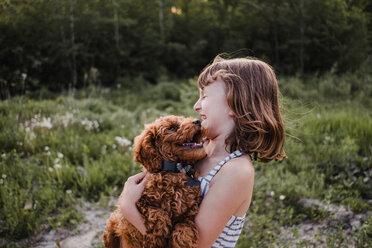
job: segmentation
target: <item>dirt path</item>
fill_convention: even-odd
[[[312,247],[327,247],[327,235],[337,232],[339,225],[343,226],[343,244],[346,247],[355,247],[355,239],[353,239],[353,231],[359,229],[364,221],[368,218],[368,213],[357,214],[343,206],[339,206],[331,204],[327,204],[315,199],[308,199],[304,198],[299,201],[304,207],[309,208],[319,207],[319,208],[329,212],[330,215],[325,219],[319,223],[312,222],[310,221],[289,227],[281,227],[281,235],[283,238],[283,242],[291,247],[297,247],[297,244],[301,242],[306,243]],[[290,230],[295,227],[297,230],[296,235]]]
[[[103,247],[102,235],[111,212],[109,209],[113,209],[117,202],[117,198],[111,198],[107,208],[100,207],[93,203],[83,202],[82,205],[77,207],[80,212],[85,213],[84,221],[77,226],[74,230],[69,230],[61,228],[51,230],[47,232],[43,232],[31,240],[24,240],[17,243],[23,247],[50,248],[89,248],[94,247],[99,248]],[[316,238],[319,232],[326,234],[338,224],[342,223],[347,226],[344,231],[345,239],[349,245],[353,245],[352,236],[352,229],[359,228],[369,214],[356,214],[342,206],[337,206],[329,204],[325,204],[317,200],[309,199],[302,199],[301,203],[305,206],[310,208],[316,206],[321,208],[330,212],[330,216],[320,223],[315,223],[311,222],[303,223],[290,227],[281,227],[281,233],[283,244],[289,245],[289,247],[296,247],[299,242],[307,242],[315,247],[326,247],[326,242],[325,237],[320,237]],[[295,236],[291,230],[294,226],[298,230]],[[253,224],[247,221],[246,229]]]
[[[56,230],[52,230],[46,233],[40,234],[35,245],[32,247],[39,248],[80,248],[103,247],[102,237],[106,224],[107,219],[108,219],[111,212],[107,209],[100,207],[98,207],[94,204],[88,202],[84,202],[82,207],[78,207],[78,210],[82,212],[85,216],[83,222],[79,224],[77,228],[73,230],[68,230],[60,228]],[[117,201],[117,199],[111,199],[109,206],[114,205]]]

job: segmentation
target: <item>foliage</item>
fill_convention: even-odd
[[[132,162],[131,144],[118,141],[126,139],[131,142],[143,129],[144,125],[163,115],[173,114],[197,117],[197,113],[191,109],[198,97],[196,79],[162,82],[155,86],[148,83],[140,76],[135,79],[121,78],[115,88],[105,88],[92,85],[82,90],[66,92],[57,96],[47,91],[41,94],[34,93],[0,102],[0,235],[7,240],[28,237],[46,228],[73,227],[84,218],[74,207],[82,200],[104,202],[107,196],[118,195],[127,177],[139,171],[140,167]],[[317,76],[302,78],[298,76],[280,78],[279,82],[284,96],[281,100],[282,112],[287,132],[285,150],[289,158],[279,162],[273,161],[267,164],[254,163],[256,172],[254,194],[243,233],[237,247],[307,247],[311,244],[306,241],[285,244],[283,233],[299,236],[299,226],[305,223],[322,224],[333,214],[319,206],[305,207],[300,200],[304,198],[317,199],[324,203],[341,204],[357,213],[365,214],[371,211],[372,132],[369,87],[362,84],[346,94],[340,92],[333,94],[316,87],[309,91],[310,85],[326,81],[330,88],[338,88],[340,81],[352,84],[360,80],[370,83],[368,73],[358,72],[354,74]],[[328,247],[341,247],[352,243],[362,247],[370,241],[370,217],[351,229],[355,237],[350,240],[342,238],[346,227],[342,226],[325,233],[325,240],[319,235],[313,238],[326,243]]]
[[[0,65],[0,97],[4,99],[19,94],[43,88],[56,92],[62,89],[81,88],[91,85],[115,86],[121,79],[141,77],[155,85],[165,75],[177,79],[195,76],[217,54],[231,51],[233,56],[254,56],[262,58],[274,66],[280,74],[291,74],[298,73],[302,76],[308,73],[324,73],[333,68],[335,72],[355,71],[366,59],[371,50],[372,5],[371,1],[325,0],[276,1],[270,0],[260,1],[256,0],[232,1],[210,0],[175,0],[142,1],[130,0],[53,0],[23,1],[6,0],[0,3]],[[328,90],[329,85],[325,84],[322,89]]]

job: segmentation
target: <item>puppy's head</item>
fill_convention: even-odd
[[[163,160],[168,161],[174,161],[190,164],[194,164],[199,160],[206,156],[206,154],[203,148],[203,139],[205,131],[201,126],[200,121],[190,117],[188,118],[177,116],[168,116],[157,119],[154,123],[146,125],[144,130],[140,135],[135,138],[133,150],[134,154],[134,161],[142,164],[148,172],[157,172],[161,170]]]

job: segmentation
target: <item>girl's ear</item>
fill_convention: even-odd
[[[230,117],[234,117],[235,116],[234,112],[230,109],[228,113],[228,114]]]
[[[144,130],[140,135],[135,138],[134,143],[133,151],[134,155],[134,161],[140,163],[144,166],[147,171],[151,172],[155,172],[160,170],[162,166],[162,161],[157,151],[156,146],[157,131],[155,125],[147,125]]]

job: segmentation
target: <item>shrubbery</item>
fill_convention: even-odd
[[[138,79],[135,86],[123,79],[122,85],[115,88],[100,88],[92,85],[87,89],[55,96],[44,95],[34,98],[37,94],[14,98],[0,102],[0,236],[8,239],[18,239],[32,235],[45,228],[72,227],[82,220],[82,214],[77,212],[75,206],[80,200],[103,201],[106,196],[118,195],[127,177],[139,171],[140,167],[132,162],[131,142],[141,131],[146,123],[151,122],[162,115],[175,114],[198,117],[192,107],[198,97],[195,79],[177,82],[166,82],[153,86]],[[357,212],[364,213],[371,210],[372,170],[372,124],[369,86],[371,77],[347,76],[330,76],[309,78],[304,81],[297,77],[280,78],[280,86],[283,94],[282,109],[287,134],[285,149],[289,158],[282,161],[265,164],[255,163],[256,173],[254,193],[245,230],[239,242],[239,247],[261,247],[282,246],[281,233],[285,228],[296,234],[296,225],[306,222],[321,223],[330,213],[318,207],[307,208],[298,202],[303,198],[311,198],[335,204],[342,204]],[[356,243],[370,238],[370,221],[366,220],[359,229],[353,229]],[[355,81],[345,88],[346,94],[341,90],[329,95],[321,88],[309,87],[316,82],[326,82],[328,89],[339,89],[341,82],[347,85],[351,77]],[[367,81],[356,90],[352,90],[356,81],[354,77]],[[329,236],[328,243],[337,242],[337,232]],[[307,243],[299,243],[297,247],[304,247]]]

